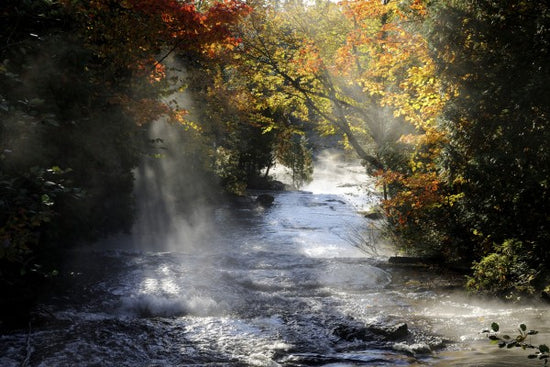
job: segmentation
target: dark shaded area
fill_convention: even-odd
[[[133,215],[133,178],[131,170],[137,165],[143,141],[141,129],[113,102],[112,75],[106,74],[101,67],[103,62],[87,49],[80,38],[78,24],[60,5],[45,1],[5,1],[0,7],[0,61],[2,65],[0,72],[0,213],[2,250],[0,256],[1,327],[25,323],[25,311],[47,282],[58,274],[58,267],[67,247],[81,241],[92,241],[112,233],[131,228]],[[122,89],[127,82],[121,74],[117,81]]]
[[[445,81],[458,84],[460,96],[446,108],[444,127],[450,139],[445,149],[443,166],[448,174],[449,190],[465,194],[449,218],[449,237],[459,253],[466,258],[482,262],[474,275],[476,280],[469,284],[474,289],[505,294],[510,292],[527,293],[541,290],[549,284],[548,265],[550,261],[547,245],[550,240],[550,187],[547,183],[550,176],[550,94],[548,87],[550,80],[550,9],[546,2],[511,2],[473,1],[462,7],[445,7],[434,30],[432,41],[437,49],[447,48],[458,56],[453,63],[440,64],[440,72]],[[485,257],[505,253],[508,249],[511,270],[502,281],[485,274],[499,265]],[[501,251],[501,246],[508,240],[515,240],[520,245]],[[523,282],[522,277],[538,274],[530,285]],[[451,236],[461,233],[454,241]]]
[[[445,137],[433,150],[441,150],[432,161],[437,178],[440,202],[424,206],[422,191],[426,188],[394,186],[389,192],[394,194],[411,191],[419,195],[419,206],[412,200],[396,204],[397,210],[403,220],[393,219],[392,227],[396,236],[413,255],[442,257],[444,262],[464,264],[474,268],[468,285],[471,290],[512,298],[521,295],[537,295],[546,290],[550,283],[548,244],[550,240],[550,187],[548,183],[550,164],[550,94],[548,87],[550,79],[550,8],[546,2],[468,0],[432,2],[429,6],[429,13],[423,24],[437,68],[436,75],[452,92],[439,119],[439,127]]]

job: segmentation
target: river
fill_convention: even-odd
[[[300,191],[269,192],[274,196],[274,204],[265,208],[253,202],[261,192],[251,192],[249,197],[222,203],[208,210],[208,223],[195,223],[201,230],[190,236],[188,223],[173,226],[184,230],[165,236],[141,234],[138,242],[135,236],[119,236],[99,245],[72,250],[65,273],[71,275],[36,309],[42,322],[30,325],[29,329],[0,336],[0,366],[6,366],[367,366],[542,366],[542,362],[527,360],[525,351],[501,350],[488,342],[481,330],[495,320],[512,331],[521,321],[540,331],[536,338],[550,340],[549,308],[543,305],[516,305],[470,297],[456,286],[459,279],[434,268],[391,265],[386,262],[393,250],[377,237],[376,222],[370,222],[358,213],[376,201],[376,195],[360,184],[368,181],[356,165],[320,167],[313,183]],[[374,246],[360,247],[360,239],[371,241]]]

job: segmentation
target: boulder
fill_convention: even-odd
[[[392,323],[388,322],[380,322],[376,324],[365,326],[358,323],[350,324],[345,324],[337,326],[333,331],[333,335],[348,341],[356,340],[372,340],[377,337],[381,337],[386,340],[391,341],[402,339],[408,336],[409,333],[407,324],[403,322]]]
[[[390,323],[384,322],[379,323],[375,324],[369,326],[368,329],[374,334],[380,335],[389,340],[396,340],[401,339],[407,337],[409,333],[408,326],[405,322]]]
[[[416,343],[412,344],[400,343],[396,343],[392,346],[394,350],[404,352],[411,355],[426,354],[430,354],[432,351],[431,347],[428,344],[424,343]]]
[[[332,333],[339,338],[347,341],[360,340],[368,340],[372,339],[371,335],[367,328],[356,325],[347,325],[343,324],[338,326],[334,329]]]
[[[279,191],[283,191],[286,189],[286,185],[279,181],[264,177],[256,177],[258,178],[251,179],[248,183],[247,188],[251,190],[264,190]]]
[[[272,195],[268,194],[262,194],[258,195],[255,202],[264,207],[268,207],[272,205],[274,201],[274,197]]]
[[[286,185],[285,184],[281,182],[276,180],[272,180],[270,183],[270,190],[279,191],[283,191],[286,189]]]

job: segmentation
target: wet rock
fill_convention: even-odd
[[[421,265],[432,265],[441,263],[441,259],[436,257],[422,257],[400,256],[393,256],[388,259],[388,263],[396,265],[404,265],[408,266]]]
[[[375,334],[380,335],[389,340],[396,340],[401,339],[407,337],[409,333],[408,326],[405,322],[389,323],[381,322],[376,324],[368,326],[369,331]]]
[[[279,181],[274,180],[272,181],[271,181],[269,186],[270,190],[278,191],[282,191],[286,190],[286,185],[283,183]]]
[[[384,219],[384,215],[382,212],[378,211],[371,211],[369,212],[363,213],[364,217],[371,220],[379,220]]]
[[[255,202],[264,207],[267,207],[272,205],[274,201],[274,197],[272,195],[268,194],[262,194],[258,195]]]
[[[438,350],[443,348],[451,341],[449,340],[445,340],[441,337],[435,336],[431,335],[433,336],[427,336],[424,340],[426,344],[428,344],[432,351],[434,350]]]
[[[346,341],[363,340],[369,340],[369,335],[372,336],[367,327],[363,327],[352,325],[338,325],[333,331],[333,335],[337,336],[337,337]]]
[[[420,343],[410,344],[404,343],[400,342],[402,343],[397,343],[393,345],[393,349],[397,351],[405,352],[405,353],[413,355],[424,354],[430,354],[432,351],[431,347],[426,343]]]
[[[367,326],[356,324],[345,324],[337,326],[333,331],[333,335],[347,341],[360,340],[366,341],[381,337],[384,339],[393,341],[405,338],[409,335],[409,332],[407,324],[403,322],[381,322],[376,324]]]

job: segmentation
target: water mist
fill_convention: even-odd
[[[204,244],[206,235],[212,232],[211,212],[207,198],[216,191],[214,185],[207,181],[206,175],[195,166],[202,160],[194,151],[193,143],[187,135],[189,133],[179,126],[170,124],[166,122],[156,122],[150,127],[150,139],[158,141],[155,153],[146,157],[143,163],[136,171],[135,193],[138,216],[133,229],[133,240],[138,249],[142,250],[163,251],[186,251],[198,248]]]

